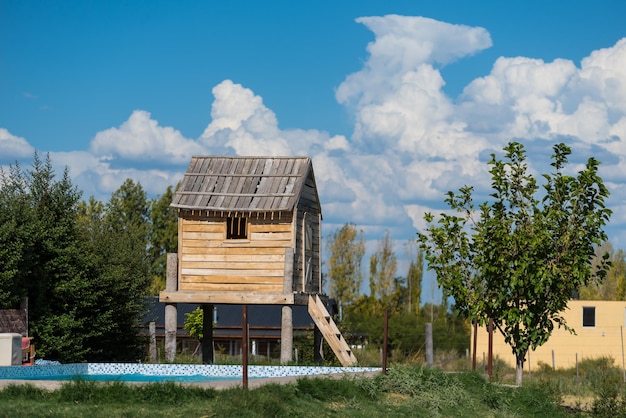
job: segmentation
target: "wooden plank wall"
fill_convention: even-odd
[[[296,238],[296,253],[294,271],[294,290],[310,293],[320,292],[319,285],[321,270],[320,264],[321,260],[320,236],[321,238],[321,219],[317,197],[313,178],[309,175],[303,187],[297,207]],[[311,226],[312,232],[312,251],[303,253],[304,230],[303,224],[306,212],[306,222]],[[309,275],[309,279],[302,288],[303,277],[307,273],[303,270],[304,266],[303,258],[311,256],[311,271]]]
[[[249,240],[225,240],[226,218],[179,217],[179,291],[227,291],[273,293],[282,293],[285,267],[285,248],[293,248],[292,215],[282,213],[280,219],[263,219],[263,214],[258,220],[254,215],[248,219]]]

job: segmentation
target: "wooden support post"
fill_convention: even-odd
[[[157,356],[156,333],[156,325],[154,321],[149,322],[149,339],[150,343],[149,347],[149,361],[153,364],[157,362]]]
[[[427,366],[432,367],[434,366],[434,357],[433,342],[432,327],[432,323],[425,323],[425,342],[426,360]]]
[[[284,305],[282,308],[281,331],[281,346],[280,361],[282,365],[288,364],[293,361],[293,314],[291,305]]]
[[[382,363],[382,373],[385,374],[387,373],[387,359],[388,355],[387,351],[388,345],[388,311],[386,308],[384,312],[383,336],[383,340]]]
[[[176,337],[178,324],[177,323],[177,303],[167,303],[165,306],[165,353],[166,361],[172,363],[174,362],[176,353]],[[168,253],[167,256],[166,291],[177,291],[178,261],[178,257],[177,253]]]
[[[202,364],[213,364],[215,360],[214,354],[213,333],[213,316],[214,304],[202,304],[203,318],[203,338],[201,342],[202,346]]]
[[[280,363],[284,365],[293,361],[293,317],[292,306],[288,305],[284,305],[282,308],[281,329],[281,344]],[[283,283],[283,294],[289,294],[293,293],[293,272],[294,252],[292,248],[285,248],[285,269]]]

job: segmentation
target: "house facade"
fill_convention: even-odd
[[[575,333],[571,333],[562,328],[555,328],[549,340],[543,345],[528,353],[525,365],[526,370],[537,370],[541,364],[556,368],[573,368],[581,360],[603,357],[610,357],[614,359],[616,365],[623,368],[626,338],[624,334],[626,323],[626,301],[570,300],[568,306],[563,315],[569,327],[574,329]],[[515,357],[500,332],[494,329],[493,338],[493,357],[498,357],[507,363],[510,367],[515,367]],[[481,362],[488,354],[488,333],[486,328],[479,328],[476,340],[476,347],[477,361]],[[470,347],[474,347],[473,342],[473,331],[471,335]]]

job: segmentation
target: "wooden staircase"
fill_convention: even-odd
[[[331,317],[318,295],[309,295],[308,300],[308,311],[314,322],[341,363],[345,367],[354,366],[358,363],[351,349],[346,342],[333,319]]]

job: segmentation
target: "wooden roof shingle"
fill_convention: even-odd
[[[193,156],[181,184],[173,198],[171,206],[180,209],[238,212],[276,212],[293,210],[299,198],[305,182],[310,177],[314,183],[312,164],[310,157],[233,157],[211,156]]]

